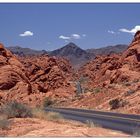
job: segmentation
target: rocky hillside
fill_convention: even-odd
[[[6,50],[2,44],[0,44],[0,103],[4,103],[4,102],[9,100],[13,98],[15,98],[15,100],[17,100],[21,99],[23,95],[25,95],[27,96],[33,93],[31,84],[26,72],[25,68],[20,62],[10,51]]]
[[[35,105],[40,104],[43,99],[47,96],[49,96],[48,92],[51,92],[53,96],[55,96],[56,92],[52,92],[55,90],[64,89],[62,93],[66,91],[69,87],[71,87],[69,83],[68,83],[70,76],[71,70],[71,66],[70,66],[68,61],[61,59],[53,57],[49,57],[48,55],[43,55],[39,57],[34,56],[30,57],[24,57],[18,58],[12,54],[9,50],[5,49],[3,45],[1,43],[0,45],[0,104],[2,104],[8,101],[14,100],[28,104],[33,105]]]
[[[89,62],[82,67],[79,71],[79,78],[82,77],[86,77],[85,80],[85,84],[83,85],[84,93],[86,94],[82,94],[80,98],[71,103],[67,103],[72,106],[73,106],[98,109],[124,112],[125,113],[140,113],[140,59],[140,31],[138,31],[135,35],[133,40],[131,44],[129,46],[127,50],[126,50],[121,54],[111,54],[107,56],[99,56],[94,59],[94,60]]]
[[[120,82],[124,82],[128,81],[135,80],[139,79],[140,77],[138,76],[140,63],[139,54],[139,44],[140,39],[139,36],[139,32],[137,32],[131,44],[129,45],[128,49],[121,54],[120,55],[114,54],[112,54],[108,56],[97,56],[94,61],[90,61],[90,62],[83,66],[81,73],[85,74],[84,75],[84,76],[88,76],[98,84],[103,85],[107,85],[111,83]]]
[[[31,83],[35,87],[37,91],[45,93],[51,90],[53,90],[63,86],[68,86],[68,82],[72,72],[72,68],[67,60],[61,58],[51,57],[47,56],[49,55],[43,55],[41,56],[37,56],[39,57],[34,56],[30,57],[21,57],[20,60],[24,66],[25,68]]]

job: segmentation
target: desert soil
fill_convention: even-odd
[[[67,120],[52,121],[44,120],[33,118],[13,118],[15,119],[11,119],[11,124],[7,130],[0,130],[0,136],[3,137],[129,137],[129,135],[123,133],[118,131],[114,131],[107,129],[101,128],[101,126],[97,127],[98,126],[94,126],[90,127],[85,124],[79,122]]]

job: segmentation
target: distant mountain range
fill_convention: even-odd
[[[10,51],[17,55],[23,56],[30,55],[28,56],[37,55],[42,55],[47,53],[48,54],[51,56],[57,56],[67,58],[74,66],[78,67],[84,64],[90,60],[95,58],[98,55],[107,55],[113,53],[120,53],[127,49],[128,45],[121,44],[113,46],[109,46],[101,48],[95,49],[90,49],[84,50],[79,47],[75,44],[71,42],[72,43],[70,43],[59,49],[57,49],[53,51],[48,51],[48,52],[44,50],[35,50],[28,48],[23,48],[19,46],[6,47],[10,50]]]
[[[124,51],[128,48],[128,45],[122,44],[117,44],[119,45],[109,46],[97,49],[87,49],[86,51],[91,54],[98,55],[107,55],[113,53],[120,53]]]
[[[11,51],[13,53],[20,56],[24,56],[29,55],[29,56],[36,55],[41,55],[47,53],[47,51],[43,50],[36,50],[28,48],[23,48],[19,46],[10,46],[12,47],[7,47],[7,49]]]

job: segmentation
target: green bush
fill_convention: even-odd
[[[5,115],[6,115],[7,118],[21,118],[32,117],[32,112],[30,108],[23,104],[19,103],[15,101],[10,101],[12,102],[9,102],[1,108],[1,113]]]
[[[46,97],[43,102],[43,107],[46,107],[52,105],[54,102],[48,97]]]

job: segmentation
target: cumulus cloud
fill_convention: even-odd
[[[19,35],[19,36],[24,37],[29,36],[33,36],[33,32],[29,31],[25,31],[24,33],[20,34]]]
[[[78,34],[72,34],[71,37],[73,39],[80,39],[82,37]]]
[[[68,40],[77,39],[81,39],[81,35],[77,34],[71,34],[70,36],[66,36],[62,35],[59,36],[59,39]],[[87,35],[83,34],[82,37],[85,37]]]
[[[59,37],[60,39],[69,40],[72,38],[67,36],[61,35]]]
[[[130,29],[124,29],[126,28],[119,29],[119,31],[129,33],[133,35],[138,31],[140,30],[140,25],[138,25],[133,28],[129,30]]]
[[[111,30],[106,31],[111,34],[115,34],[115,32]]]

